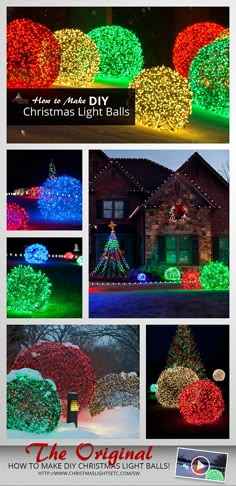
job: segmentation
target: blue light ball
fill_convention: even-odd
[[[39,196],[38,203],[39,209],[44,218],[49,221],[64,222],[76,222],[81,224],[82,220],[82,186],[80,180],[77,179],[70,176],[60,176],[60,177],[49,179],[41,186]]]
[[[24,253],[24,257],[27,263],[32,264],[44,264],[48,259],[48,252],[47,248],[43,245],[39,244],[34,244],[27,247],[26,248]]]
[[[140,282],[145,282],[147,277],[146,278],[146,274],[144,273],[139,273],[137,276],[137,280]]]

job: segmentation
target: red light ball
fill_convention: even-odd
[[[180,393],[178,402],[179,404],[179,409],[185,421],[190,424],[197,425],[211,424],[217,421],[221,416],[224,410],[224,402],[221,390],[216,384],[209,380],[199,380],[190,384]]]
[[[64,259],[69,260],[73,260],[75,259],[75,255],[71,252],[66,252],[64,255]]]
[[[182,274],[181,280],[181,284],[184,289],[189,290],[199,290],[202,288],[200,280],[200,274],[197,270],[191,269],[188,270]]]
[[[175,41],[173,52],[173,64],[176,71],[184,77],[188,79],[188,74],[190,65],[192,61],[197,54],[200,49],[214,41],[225,29],[220,25],[215,23],[209,22],[200,22],[189,26],[178,34]]]
[[[25,230],[28,223],[28,219],[29,221],[28,215],[25,209],[19,205],[15,203],[8,203],[7,206],[7,230]]]
[[[7,29],[7,88],[49,88],[58,76],[60,65],[61,50],[60,45],[52,32],[46,27],[36,22],[24,18],[14,20],[8,24]]]

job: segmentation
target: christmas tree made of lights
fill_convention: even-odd
[[[109,238],[106,243],[103,252],[101,256],[99,262],[93,271],[91,272],[90,277],[94,278],[105,279],[109,279],[121,277],[127,277],[129,267],[120,249],[119,243],[116,236],[115,230],[116,224],[112,221],[108,226],[111,228],[111,232]]]
[[[199,379],[205,379],[207,378],[205,369],[193,335],[190,326],[186,325],[179,325],[177,328],[176,334],[174,337],[169,350],[166,367],[168,368],[172,368],[176,366],[181,366],[186,368],[190,368],[197,374]]]
[[[57,177],[56,166],[54,160],[52,159],[49,164],[49,168],[48,179],[56,179]]]

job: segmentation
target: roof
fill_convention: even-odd
[[[213,175],[219,179],[222,183],[228,187],[230,185],[229,184],[212,166],[197,152],[195,152],[179,167],[178,172],[185,173],[185,172],[189,167],[194,160],[198,159],[198,162],[202,163],[209,171],[213,173]]]

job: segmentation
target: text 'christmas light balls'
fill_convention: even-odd
[[[179,396],[179,406],[180,412],[187,423],[197,425],[211,424],[217,421],[221,416],[224,410],[224,402],[222,393],[219,387],[209,380],[200,380],[190,384],[183,390]]]
[[[203,266],[200,272],[200,281],[203,289],[208,290],[229,290],[229,270],[227,266],[221,262],[210,262]]]
[[[93,30],[88,33],[88,37],[94,41],[98,49],[100,57],[100,62],[98,76],[114,79],[126,78],[131,81],[134,77],[138,75],[142,69],[143,65],[143,57],[141,45],[135,33],[125,28],[114,25],[110,26],[106,26],[100,27]]]
[[[170,282],[180,282],[181,276],[181,274],[178,268],[176,267],[170,267],[165,270],[164,277],[165,281]]]
[[[48,252],[47,248],[43,245],[39,244],[35,244],[27,246],[24,252],[24,257],[27,262],[27,263],[34,264],[44,264],[48,259]]]
[[[161,373],[157,381],[157,386],[156,397],[159,402],[163,407],[167,407],[178,408],[178,399],[180,394],[185,387],[191,383],[195,382],[199,379],[196,373],[193,371],[191,369],[179,366],[174,366],[176,367],[166,369]]]
[[[200,274],[197,270],[193,269],[190,269],[185,272],[183,272],[181,279],[181,286],[186,290],[199,290],[202,288],[200,280]]]
[[[87,406],[93,396],[95,383],[95,375],[89,357],[76,346],[70,343],[65,344],[40,341],[31,347],[21,351],[13,364],[12,369],[19,369],[23,367],[28,367],[36,370],[40,372],[44,378],[51,379],[55,383],[61,400],[66,402],[68,393],[72,391],[78,393],[78,398],[80,410]]]
[[[138,123],[161,130],[168,130],[173,131],[184,127],[188,121],[189,115],[191,114],[192,98],[189,82],[176,72],[169,68],[163,66],[143,70],[133,81],[129,86],[135,89],[135,115],[136,123]]]
[[[206,474],[205,477],[206,480],[215,481],[224,481],[224,476],[221,471],[220,471],[216,469],[209,469]]]
[[[191,63],[194,58],[197,54],[200,49],[206,45],[212,42],[224,31],[224,27],[218,24],[210,22],[200,22],[189,26],[178,34],[175,41],[173,52],[173,64],[177,72],[186,78],[188,77],[189,69]]]
[[[29,219],[28,215],[25,209],[19,205],[15,203],[7,203],[7,230],[24,230],[26,227],[28,223]]]
[[[49,179],[41,186],[38,204],[40,211],[45,219],[61,222],[73,222],[82,223],[82,186],[80,180],[70,176],[61,176],[54,179]]]
[[[42,310],[46,309],[51,291],[51,284],[47,276],[39,270],[35,270],[30,266],[24,266],[20,265],[13,268],[7,275],[7,307],[9,311],[28,312],[30,313],[36,310]]]
[[[53,32],[61,47],[61,56],[60,71],[56,83],[66,86],[70,86],[74,87],[85,86],[91,83],[98,70],[100,60],[98,50],[95,44],[88,36],[78,29],[64,29]]]
[[[8,88],[49,88],[58,76],[60,65],[61,49],[59,43],[51,31],[46,27],[38,23],[28,19],[16,19],[9,23],[7,27],[7,84]]]
[[[7,376],[7,429],[17,430],[40,434],[41,433],[48,433],[54,430],[57,426],[60,418],[61,410],[60,400],[54,383],[50,380],[44,379],[41,374],[34,370],[25,368],[18,370],[12,370]]]
[[[215,371],[214,369],[213,376],[212,374],[214,380],[217,381],[224,381],[225,377],[226,376],[224,371],[221,369],[216,369]]]
[[[193,95],[193,102],[201,107],[225,116],[229,116],[229,39],[225,38],[225,39],[216,41],[201,49],[193,60],[190,67],[188,77]]]

